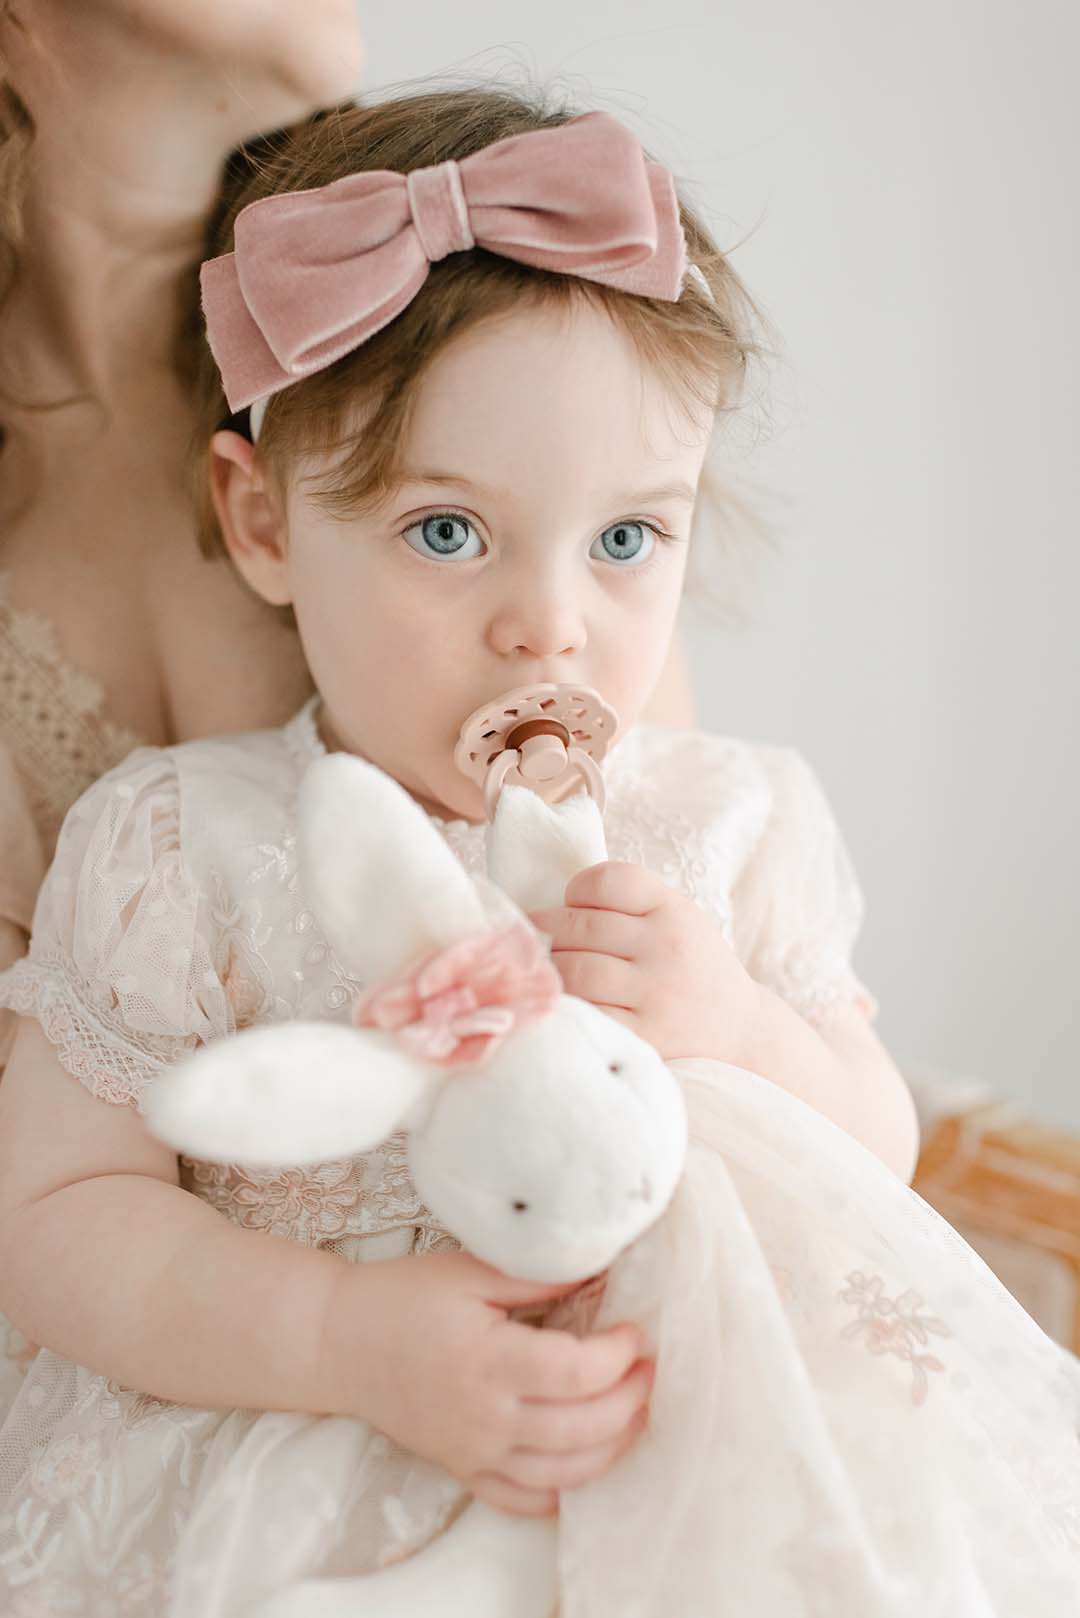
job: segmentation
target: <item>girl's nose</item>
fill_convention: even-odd
[[[540,659],[572,655],[583,650],[587,637],[582,615],[567,592],[548,587],[533,588],[523,585],[519,594],[510,595],[492,617],[489,634],[491,645],[501,655],[525,655]]]

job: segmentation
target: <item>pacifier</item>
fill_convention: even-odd
[[[529,787],[548,803],[558,802],[580,784],[603,811],[605,796],[599,765],[617,734],[618,716],[591,688],[566,684],[545,683],[520,687],[475,710],[463,723],[454,755],[456,767],[483,790],[486,814],[492,820],[501,789],[507,783]]]

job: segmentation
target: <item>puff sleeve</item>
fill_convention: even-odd
[[[732,890],[734,949],[751,976],[784,998],[810,1022],[821,1025],[837,1007],[854,1007],[872,1019],[877,1004],[853,971],[850,957],[863,918],[863,900],[851,860],[817,777],[798,751],[763,746],[758,752],[770,789],[771,802],[762,833]]]
[[[181,849],[179,785],[168,751],[142,748],[102,778],[74,805],[62,827],[54,860],[37,897],[29,954],[0,975],[0,1006],[39,1020],[65,1068],[102,1100],[138,1107],[146,1083],[190,1048],[236,1027],[234,1015],[217,969],[213,921],[206,898],[186,874]]]

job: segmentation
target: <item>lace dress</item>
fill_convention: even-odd
[[[660,1356],[650,1431],[606,1477],[563,1496],[559,1535],[559,1618],[813,1618],[852,1613],[864,1618],[1074,1617],[1080,1585],[1080,1385],[1075,1362],[1046,1338],[965,1244],[910,1191],[843,1132],[767,1080],[711,1060],[679,1061],[694,1140],[683,1182],[665,1218],[614,1265],[596,1320],[642,1319]],[[369,1572],[422,1548],[456,1518],[466,1499],[455,1481],[354,1418],[180,1407],[38,1350],[0,1428],[0,1608],[15,1618],[234,1618],[293,1578]],[[68,817],[36,911],[31,955],[0,977],[0,1003],[38,1018],[68,1070],[107,1104],[136,1107],[158,1073],[195,1044],[253,1023],[344,1015],[355,993],[307,907],[295,864],[294,800],[304,768],[321,749],[310,704],[283,730],[138,751],[82,798]],[[605,766],[610,857],[644,863],[711,913],[751,972],[814,1021],[849,1003],[874,1009],[849,963],[862,905],[845,850],[812,771],[791,751],[641,725],[617,745]],[[182,1184],[235,1223],[364,1260],[456,1245],[416,1197],[400,1136],[352,1160],[272,1172],[181,1158]],[[483,828],[453,821],[439,829],[470,872],[483,869]]]
[[[28,932],[36,890],[66,813],[92,782],[123,759],[139,744],[139,738],[106,717],[104,692],[96,680],[64,659],[51,624],[38,613],[17,610],[10,601],[10,578],[0,570],[0,916]]]

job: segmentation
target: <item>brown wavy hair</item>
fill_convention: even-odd
[[[763,318],[697,212],[680,198],[680,213],[690,261],[702,271],[712,297],[691,279],[677,302],[650,299],[519,264],[476,247],[433,263],[426,282],[404,311],[355,351],[270,398],[259,439],[259,451],[280,489],[298,455],[331,451],[331,471],[311,491],[327,510],[342,516],[377,505],[392,492],[411,413],[427,368],[450,341],[481,321],[521,307],[524,300],[546,303],[585,298],[604,309],[630,335],[644,362],[658,371],[690,408],[704,408],[713,419],[738,409],[750,362],[765,351],[756,337]],[[232,250],[235,218],[244,206],[269,195],[325,185],[351,173],[383,169],[401,172],[463,158],[504,137],[561,125],[580,110],[551,103],[550,92],[472,86],[414,92],[321,113],[250,161],[248,182],[239,184],[211,230],[208,257]],[[224,546],[209,495],[206,467],[209,439],[229,413],[209,349],[203,343],[195,380],[199,422],[191,451],[203,550],[216,555]],[[707,467],[700,493],[724,523],[747,510]],[[364,427],[355,429],[357,399],[366,406]]]

